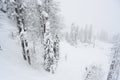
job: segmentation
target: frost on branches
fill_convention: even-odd
[[[50,27],[49,23],[50,25],[49,19],[47,22],[46,20],[44,35],[44,51],[45,49],[44,53],[43,57],[44,55],[44,62],[43,66],[46,71],[54,73],[56,69],[58,63],[59,57],[59,39],[57,35],[55,37],[51,35],[53,34],[50,33]],[[43,12],[45,13],[43,14],[46,18],[47,20],[49,18],[47,14],[48,13]]]
[[[44,67],[46,71],[54,73],[56,69],[58,63],[59,57],[59,41],[57,39],[59,38],[56,37],[56,41],[54,41],[50,38],[52,37],[47,37],[49,38],[45,39],[44,48],[45,48],[44,61]],[[49,33],[49,35],[50,35],[50,34]]]
[[[59,57],[59,40],[58,33],[55,33],[60,31],[58,29],[58,28],[60,25],[58,23],[61,21],[58,21],[57,10],[56,12],[57,7],[55,5],[53,0],[3,0],[5,1],[0,1],[0,6],[0,10],[7,14],[10,19],[15,21],[17,25],[19,37],[20,37],[20,41],[23,53],[23,57],[25,61],[26,61],[31,65],[36,68],[40,68],[41,67],[45,69],[46,71],[54,73],[56,69],[58,63]],[[57,23],[59,25],[56,25]],[[55,32],[56,29],[57,31]]]
[[[120,74],[120,37],[118,36],[119,39],[116,39],[116,40],[112,49],[113,52],[112,57],[112,61],[110,67],[109,74],[108,72],[107,80],[119,80]]]

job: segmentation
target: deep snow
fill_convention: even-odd
[[[102,68],[104,74],[103,75],[103,80],[107,80],[106,79],[108,73],[110,61],[110,53],[111,44],[109,43],[105,43],[97,41],[94,48],[91,46],[85,46],[82,44],[76,47],[74,47],[70,45],[65,41],[61,41],[60,43],[60,47],[61,59],[56,73],[55,74],[51,74],[46,72],[42,69],[40,69],[38,70],[30,66],[29,65],[28,63],[23,60],[23,58],[22,53],[19,41],[19,39],[11,37],[12,33],[13,32],[17,32],[14,30],[17,30],[14,23],[13,25],[11,21],[6,17],[6,15],[0,12],[0,44],[2,49],[0,52],[0,80],[84,80],[86,71],[86,67],[88,67],[92,65],[95,65],[101,68]]]

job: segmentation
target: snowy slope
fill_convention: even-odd
[[[0,44],[2,48],[2,51],[0,51],[0,80],[84,80],[85,74],[86,73],[85,68],[90,66],[93,65],[97,65],[102,68],[104,73],[103,80],[105,80],[109,69],[109,60],[110,48],[111,44],[106,43],[102,43],[98,42],[97,43],[95,48],[88,46],[80,46],[76,48],[72,46],[69,45],[66,41],[62,41],[60,45],[61,46],[60,50],[61,54],[61,60],[56,73],[55,74],[51,74],[47,73],[43,70],[42,69],[38,70],[31,67],[28,63],[23,60],[23,58],[21,50],[20,43],[19,44],[17,39],[15,39],[11,38],[11,33],[16,30],[15,25],[7,18],[5,14],[1,13],[0,14]]]
[[[107,73],[109,69],[109,62],[110,46],[112,45],[108,44],[103,43],[105,44],[104,45],[102,44],[105,47],[101,49],[101,48],[98,47],[100,46],[93,48],[94,47],[89,47],[81,46],[77,48],[71,46],[65,42],[62,42],[61,47],[62,45],[61,49],[63,53],[65,53],[64,57],[65,55],[65,59],[67,54],[67,60],[64,60],[67,62],[62,63],[60,68],[58,69],[61,70],[57,72],[60,72],[59,79],[60,77],[63,78],[60,80],[84,80],[86,70],[85,72],[85,68],[87,67],[91,67],[89,66],[94,65],[98,66],[103,69],[104,74],[103,78],[104,77],[103,79],[105,80],[107,76]],[[61,76],[66,76],[64,77]]]
[[[40,72],[30,67],[23,59],[23,58],[22,54],[21,49],[17,40],[13,40],[11,37],[11,33],[16,30],[16,29],[9,19],[7,19],[6,15],[2,13],[0,13],[0,44],[2,48],[2,51],[0,51],[0,79],[3,80],[39,80],[39,79],[43,80],[47,80],[48,79],[44,79],[45,77],[43,79],[44,74],[39,73],[41,72],[40,70]]]

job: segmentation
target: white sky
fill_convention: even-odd
[[[104,28],[112,33],[120,32],[120,0],[59,0],[60,4],[61,12],[62,14],[65,18],[65,22],[67,26],[71,26],[69,25],[73,22],[79,25],[79,26],[83,26],[83,28],[86,24],[88,25],[92,24],[94,27],[98,29],[102,27],[103,28]]]

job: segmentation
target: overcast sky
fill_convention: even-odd
[[[103,28],[109,31],[111,31],[111,33],[113,33],[120,32],[120,0],[58,0],[60,3],[61,12],[62,14],[65,18],[65,22],[68,28],[72,22],[73,22],[79,25],[80,27],[83,26],[92,24],[95,28],[100,29],[98,28]]]

